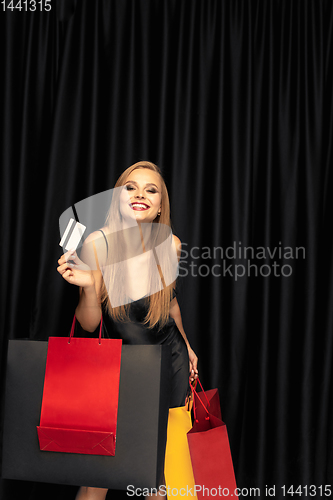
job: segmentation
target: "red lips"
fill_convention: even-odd
[[[136,202],[131,204],[130,205],[133,210],[139,211],[143,211],[146,210],[150,208],[147,204],[139,202]]]

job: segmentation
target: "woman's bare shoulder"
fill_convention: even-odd
[[[101,238],[104,242],[104,237],[101,231],[103,231],[104,234],[107,235],[108,229],[107,227],[103,227],[99,230],[97,230],[89,234],[85,240],[84,244],[85,243],[90,243],[93,241],[98,242]]]
[[[90,261],[92,256],[95,258],[95,252],[94,248],[96,249],[98,258],[99,264],[102,265],[106,262],[107,258],[107,248],[106,244],[105,239],[101,231],[101,230],[96,230],[89,234],[85,240],[82,247],[81,253],[84,257]],[[105,235],[108,228],[104,227],[101,228]]]
[[[173,233],[173,241],[175,245],[177,253],[178,261],[179,261],[181,254],[181,242],[179,238],[175,235]]]
[[[173,240],[175,244],[177,249],[178,249],[179,246],[181,246],[181,242],[179,238],[174,234],[171,236],[173,236]]]

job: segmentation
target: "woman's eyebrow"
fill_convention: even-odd
[[[133,183],[137,185],[138,185],[136,181],[128,180],[130,181],[126,181],[125,184],[129,183]],[[156,187],[158,190],[158,186],[156,184],[152,183],[147,183],[146,186],[147,186],[151,185]]]

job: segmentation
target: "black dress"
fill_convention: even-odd
[[[169,317],[168,323],[157,333],[157,328],[150,328],[142,323],[147,311],[147,301],[145,297],[130,303],[130,318],[131,322],[114,322],[109,315],[103,314],[103,320],[109,336],[113,338],[121,338],[124,344],[134,344],[153,345],[157,344],[164,345],[171,345],[172,351],[172,379],[170,407],[176,407],[185,405],[185,400],[189,386],[189,362],[188,351],[184,340],[173,318]]]
[[[159,345],[171,345],[172,349],[172,378],[170,408],[184,405],[186,396],[189,388],[189,360],[187,347],[183,338],[173,318],[170,317],[167,323],[159,332],[157,327],[151,328],[143,324],[148,308],[148,302],[147,297],[143,297],[135,301],[131,302],[129,314],[131,322],[115,322],[107,313],[103,313],[103,321],[109,337],[122,339],[123,344]],[[174,296],[176,295],[176,291],[174,291]],[[106,245],[107,241],[105,237]]]

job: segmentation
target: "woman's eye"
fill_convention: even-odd
[[[126,184],[125,189],[129,191],[129,190],[133,190],[135,188],[133,186],[127,185]]]
[[[153,190],[149,190],[147,191],[151,193],[155,193],[158,191],[151,189]]]

